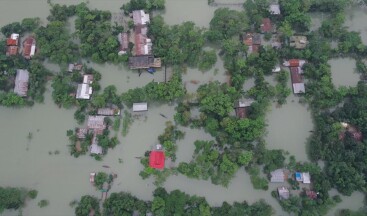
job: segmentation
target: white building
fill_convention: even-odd
[[[90,99],[90,98],[92,94],[92,86],[91,88],[89,84],[82,83],[84,84],[78,84],[76,98],[79,99]]]
[[[29,73],[27,70],[21,69],[17,69],[16,74],[14,90],[15,91],[13,92],[22,97],[26,97],[27,96],[28,88],[29,77]]]
[[[146,111],[148,110],[147,103],[133,103],[133,112],[141,112]]]

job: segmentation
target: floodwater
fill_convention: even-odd
[[[23,210],[23,216],[58,216],[73,215],[73,209],[69,206],[70,202],[86,194],[100,196],[100,192],[95,190],[89,183],[89,173],[101,171],[117,173],[118,177],[113,183],[111,192],[127,191],[142,199],[151,199],[154,188],[153,179],[143,180],[138,174],[143,168],[139,160],[135,157],[140,157],[156,143],[158,135],[163,133],[166,121],[173,120],[174,106],[149,104],[149,110],[146,117],[135,119],[126,137],[121,137],[121,128],[117,134],[121,144],[107,154],[100,163],[89,156],[83,156],[76,158],[70,156],[68,146],[69,142],[66,136],[66,130],[76,127],[76,122],[73,118],[74,109],[67,110],[58,108],[51,99],[51,88],[49,84],[44,104],[38,104],[28,109],[13,109],[0,107],[0,135],[2,139],[0,157],[0,186],[9,186],[33,188],[39,191],[38,197],[34,200],[27,202],[27,206]],[[272,106],[267,118],[269,126],[266,140],[270,149],[283,148],[299,160],[303,161],[307,160],[305,143],[313,124],[308,109],[298,103],[298,98],[290,96],[287,103],[280,108]],[[274,207],[277,215],[287,215],[281,209],[276,200],[270,196],[270,191],[280,185],[270,184],[268,191],[254,190],[251,184],[249,176],[242,168],[228,187],[216,186],[207,181],[190,179],[181,175],[169,177],[164,186],[169,190],[180,189],[192,195],[204,196],[210,204],[218,205],[225,201],[232,202],[245,200],[251,203],[263,198]],[[210,20],[213,15],[215,8],[207,5],[207,0],[166,0],[166,10],[162,13],[167,24],[178,24],[184,21],[193,21],[202,27],[208,27]],[[138,73],[131,71],[120,65],[106,64],[101,65],[88,63],[102,74],[101,86],[105,87],[109,85],[116,85],[119,94],[131,88],[143,86],[152,81],[162,81],[163,71],[159,71],[154,75],[143,72],[139,78]],[[38,16],[45,23],[50,10],[45,0],[1,0],[0,5],[0,26],[16,21],[20,21],[24,18]],[[189,67],[183,77],[189,92],[194,92],[201,83],[217,80],[225,83],[227,79],[222,60],[218,57],[218,61],[212,69],[204,73]],[[177,162],[191,160],[194,149],[193,143],[196,139],[211,140],[212,138],[202,130],[183,128],[186,134],[186,138],[178,142]],[[88,0],[90,7],[118,12],[125,0]],[[336,208],[349,208],[356,209],[362,205],[361,194],[355,193]],[[41,209],[36,204],[42,199],[49,199],[50,205]],[[58,0],[53,3],[74,4],[81,1],[69,0]],[[57,65],[46,63],[48,68],[56,72],[60,70]],[[2,215],[17,215],[16,212],[5,211]],[[219,2],[242,2],[238,0],[222,0]],[[27,139],[28,133],[32,133],[32,139]],[[248,80],[246,87],[251,85],[252,80]],[[194,84],[191,80],[197,80],[199,84]],[[160,113],[164,114],[167,118],[160,117]],[[242,9],[234,5],[232,9]],[[101,167],[108,164],[108,169]],[[271,83],[272,77],[266,79]]]
[[[343,86],[351,87],[356,86],[359,80],[359,76],[355,69],[356,67],[356,62],[354,59],[350,58],[338,58],[336,59],[332,59],[327,62],[331,65],[332,80],[333,82],[336,87]]]

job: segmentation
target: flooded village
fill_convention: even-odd
[[[316,209],[305,213],[325,215],[343,215],[343,211],[358,211],[365,208],[365,193],[357,187],[345,192],[338,184],[321,181],[333,177],[343,179],[343,175],[329,173],[339,168],[327,154],[326,148],[318,148],[316,143],[330,140],[337,150],[349,152],[345,157],[356,159],[358,155],[350,149],[358,148],[363,152],[365,129],[358,119],[348,118],[351,114],[342,107],[359,96],[362,74],[356,64],[365,60],[333,53],[326,61],[329,72],[322,76],[323,83],[317,83],[316,71],[322,71],[316,64],[316,47],[323,48],[323,44],[315,45],[314,35],[307,31],[292,31],[287,40],[279,20],[286,16],[282,1],[272,1],[264,10],[268,14],[258,19],[258,27],[250,26],[231,38],[236,43],[221,47],[221,40],[191,47],[191,55],[195,56],[197,47],[202,46],[205,51],[213,51],[216,60],[207,71],[186,63],[177,66],[169,62],[171,55],[179,59],[184,51],[172,49],[169,54],[159,56],[163,47],[155,47],[158,41],[163,44],[163,39],[157,38],[150,28],[161,28],[175,40],[179,34],[184,39],[184,33],[168,33],[188,30],[187,35],[204,34],[201,29],[211,29],[217,8],[229,8],[231,13],[245,11],[243,1],[235,0],[166,0],[163,10],[136,9],[125,15],[121,6],[129,1],[108,0],[104,1],[90,0],[85,4],[92,10],[105,10],[111,13],[111,26],[116,25],[113,34],[114,60],[96,61],[96,54],[72,59],[60,64],[41,57],[41,49],[46,49],[44,39],[34,32],[13,32],[0,38],[4,43],[4,54],[7,58],[41,62],[50,73],[44,76],[45,87],[43,102],[38,103],[34,95],[34,65],[21,64],[12,71],[4,89],[24,99],[23,107],[2,105],[0,109],[0,134],[2,138],[0,156],[0,187],[14,187],[38,190],[36,199],[27,198],[25,206],[15,209],[4,209],[0,215],[86,215],[113,214],[113,199],[131,199],[134,204],[133,210],[120,205],[123,213],[135,215],[170,215],[159,203],[162,199],[168,207],[171,193],[185,192],[197,206],[190,204],[179,215],[219,215],[224,211],[223,202],[241,203],[245,215],[302,215],[291,207]],[[7,8],[0,7],[0,26],[30,18],[39,17],[41,27],[54,22],[48,18],[51,6],[44,0],[20,1],[3,0]],[[344,26],[359,32],[365,46],[367,31],[360,20],[367,17],[365,10],[347,7]],[[78,14],[65,18],[66,27],[78,46],[85,46],[84,41],[76,36],[81,30]],[[326,101],[335,99],[339,102],[329,106],[314,102],[320,98]],[[54,0],[51,4],[76,5],[82,2]],[[188,21],[199,28],[188,28],[171,27]],[[229,48],[242,45],[235,56],[229,57]],[[333,89],[322,89],[327,95],[317,94],[317,88],[331,84]],[[325,20],[324,16],[314,16],[311,25]],[[61,82],[66,91],[54,99]],[[238,60],[236,70],[229,65],[230,58]],[[261,62],[268,71],[254,72]],[[35,14],[30,10],[18,9],[20,5],[40,11]],[[154,19],[161,15],[167,28]],[[337,91],[347,99],[330,96]],[[193,196],[205,197],[205,202],[196,200]],[[231,206],[230,215],[236,215],[235,207]],[[272,54],[283,48],[288,49],[283,53]],[[83,208],[84,201],[94,207]],[[171,41],[171,47],[177,46],[178,41]],[[44,200],[48,202],[46,207],[39,203]],[[268,91],[269,99],[261,92]],[[264,210],[256,213],[256,206]],[[318,110],[321,106],[323,111],[317,116]],[[54,79],[60,79],[60,83],[55,84]],[[238,75],[246,78],[238,81]],[[364,185],[363,175],[359,181]],[[10,11],[25,11],[15,14]],[[181,87],[175,87],[177,81]]]

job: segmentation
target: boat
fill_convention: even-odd
[[[90,174],[90,183],[94,184],[94,180],[96,175],[97,174],[93,172],[91,173]]]
[[[107,168],[111,168],[107,165],[103,165],[102,167]]]
[[[157,71],[155,69],[155,68],[149,68],[148,67],[147,72],[152,74]]]

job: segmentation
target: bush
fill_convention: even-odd
[[[37,197],[38,193],[38,191],[36,190],[32,190],[28,192],[28,197],[32,198],[30,199],[35,199]]]
[[[41,208],[45,207],[49,205],[49,201],[44,199],[38,202],[38,206]]]

